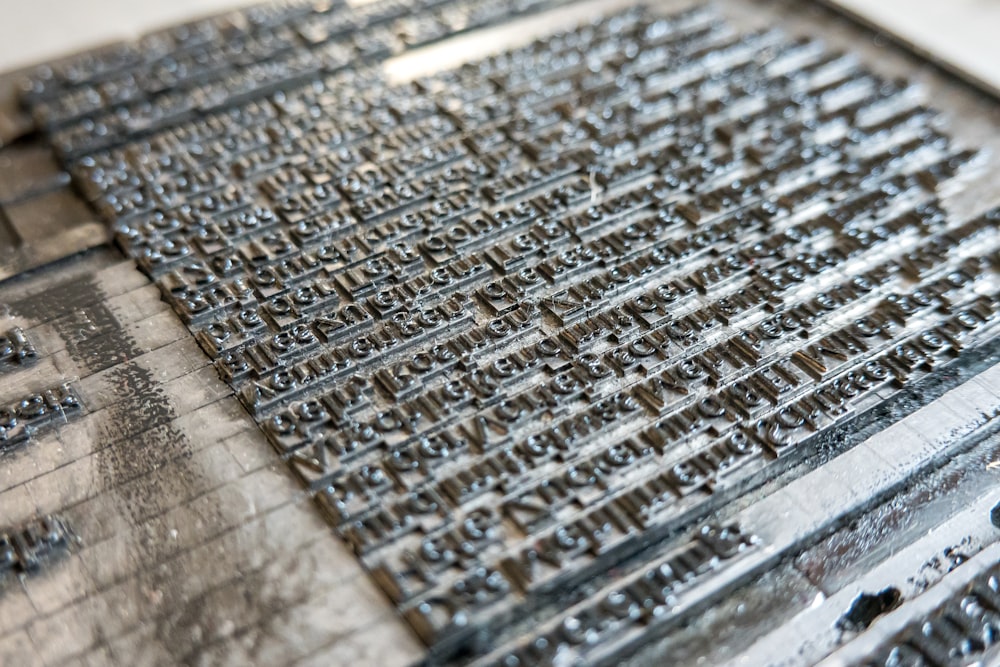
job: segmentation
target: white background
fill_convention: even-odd
[[[0,71],[23,67],[92,47],[123,39],[133,38],[151,30],[252,3],[243,0],[0,0]]]

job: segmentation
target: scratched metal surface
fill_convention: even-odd
[[[47,560],[35,572],[8,577],[0,594],[0,662],[15,664],[283,664],[302,660],[322,664],[405,664],[423,660],[425,649],[318,512],[153,284],[113,247],[94,247],[94,218],[71,214],[78,203],[50,204],[56,193],[71,195],[64,176],[42,160],[39,173],[52,175],[45,188],[4,178],[7,244],[19,250],[0,288],[5,317],[0,331],[21,330],[35,354],[0,367],[0,406],[69,383],[83,409],[58,411],[21,446],[0,458],[0,524],[18,527],[36,515],[59,514],[79,539],[65,555]],[[762,485],[669,534],[664,547],[684,551],[690,531],[704,519],[740,525],[757,543],[743,558],[679,594],[675,618],[644,631],[624,627],[612,653],[583,653],[588,661],[610,661],[628,653],[635,664],[689,663],[788,664],[885,659],[915,619],[934,618],[952,597],[994,567],[997,533],[988,512],[996,504],[997,446],[992,431],[1000,402],[994,351],[987,343],[961,361],[929,374],[889,402],[877,395],[849,433],[838,432],[806,458],[792,459]],[[984,157],[943,199],[943,206],[960,221],[1000,202],[994,175],[1000,146],[1000,114],[988,98],[821,10],[777,2],[733,2],[719,4],[726,18],[744,30],[777,25],[791,35],[811,35],[858,55],[879,74],[917,80],[957,142],[984,150]],[[458,38],[387,62],[386,71],[396,80],[451,67],[495,50],[514,46],[623,3],[590,2]],[[864,632],[841,621],[861,591],[875,593],[895,586],[902,597]],[[484,649],[496,658],[559,616],[543,609],[539,616],[516,620]],[[572,600],[582,608],[608,590],[582,589]],[[46,218],[67,237],[34,226]],[[973,644],[961,647],[972,660],[985,655]],[[642,554],[623,568],[642,566]]]

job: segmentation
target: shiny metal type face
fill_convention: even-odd
[[[40,643],[45,622],[58,613],[80,638],[74,656],[106,651],[119,662],[346,660],[497,665],[634,664],[891,662],[920,654],[927,665],[996,654],[996,527],[997,308],[1000,286],[1000,118],[994,101],[821,9],[768,0],[686,3],[426,0],[353,4],[273,4],[172,29],[23,73],[7,112],[0,161],[0,291],[9,321],[0,324],[0,473],[24,516],[59,514],[1,534],[0,543],[52,525],[41,581],[69,560],[83,573],[57,605],[38,592],[21,620],[4,623],[11,638],[24,632],[43,662],[67,657]],[[107,593],[118,584],[135,617],[119,618]],[[79,617],[91,598],[107,606],[110,621]],[[242,594],[252,613],[220,629],[218,619],[240,614]],[[209,599],[190,621],[190,599]],[[164,593],[180,577],[191,591]],[[58,473],[73,489],[51,491]],[[185,544],[156,546],[163,533]],[[904,520],[892,508],[917,503]]]

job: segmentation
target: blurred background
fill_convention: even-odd
[[[253,3],[246,0],[0,0],[0,71],[14,69],[112,41],[129,38],[157,28]],[[824,0],[842,6],[869,21],[885,28],[933,56],[1000,91],[1000,0]]]
[[[114,41],[136,37],[148,31],[253,3],[244,0],[0,0],[0,71],[33,65],[46,60]]]

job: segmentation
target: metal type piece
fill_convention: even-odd
[[[0,453],[4,453],[29,441],[35,432],[39,429],[57,422],[67,420],[67,416],[79,412],[82,408],[80,401],[74,390],[67,384],[33,393],[10,404],[0,408]]]
[[[0,580],[12,573],[18,575],[35,574],[51,560],[64,553],[78,541],[63,519],[57,516],[42,516],[34,519],[20,527],[0,528]]]
[[[981,659],[986,661],[997,657],[997,637],[1000,630],[1000,566],[995,565],[979,574],[925,617],[914,621],[903,630],[889,640],[873,655],[862,663],[867,665],[902,664],[949,665]]]
[[[9,369],[14,367],[32,363],[37,358],[37,351],[25,334],[19,327],[15,327],[0,335],[0,356],[1,370],[5,366]]]

